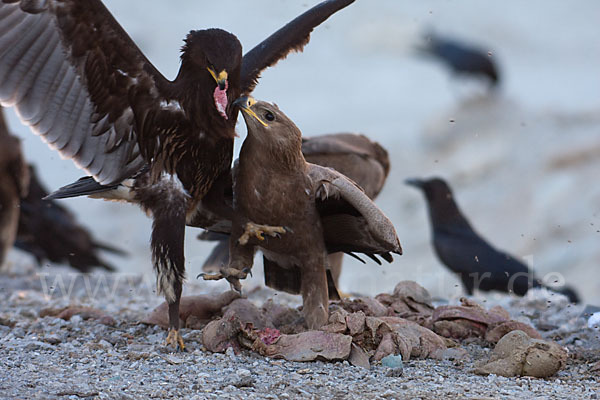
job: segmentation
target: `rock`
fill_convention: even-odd
[[[554,375],[558,371],[565,366],[567,358],[567,354],[565,350],[555,342],[530,338],[525,332],[517,330],[507,334],[500,340],[491,354],[490,359],[487,363],[475,369],[475,373],[482,375],[494,374],[507,377],[518,376],[530,376],[544,378]]]
[[[283,358],[289,361],[300,361],[325,360],[329,361],[336,360],[344,360],[348,358],[350,354],[352,341],[352,337],[347,335],[317,331],[309,331],[298,334],[288,335],[284,334],[278,337],[276,341],[271,344],[267,344],[259,337],[254,332],[255,339],[252,345],[252,349],[259,352],[261,355],[274,358]]]
[[[519,330],[525,332],[529,337],[537,339],[542,339],[541,334],[534,328],[530,325],[521,322],[515,321],[506,321],[492,327],[485,334],[485,340],[491,343],[497,343],[503,336],[512,331]]]
[[[233,300],[237,299],[241,296],[235,291],[227,291],[216,296],[210,295],[185,296],[181,298],[180,303],[179,314],[181,325],[187,327],[195,329],[202,328],[209,321],[216,316],[221,315],[222,308],[230,304]],[[142,320],[142,324],[157,325],[165,329],[168,329],[168,306],[165,301],[157,307],[147,316]],[[190,320],[188,327],[188,318]]]
[[[78,325],[81,320],[85,320],[92,319],[97,321],[102,324],[110,326],[116,326],[116,320],[102,311],[91,307],[73,306],[64,308],[56,309],[50,308],[42,309],[39,314],[39,317],[54,316],[67,321],[71,321],[74,325]]]
[[[267,319],[274,325],[274,327],[286,334],[298,333],[304,329],[301,322],[303,317],[301,312],[297,309],[284,306],[274,302],[273,299],[269,299],[262,305],[262,310]]]
[[[431,316],[434,310],[431,300],[431,297],[427,290],[414,281],[402,281],[396,285],[392,295],[386,294],[381,294],[375,297],[379,302],[388,308],[388,315],[393,315],[413,321],[423,325],[429,324],[428,320]]]
[[[402,368],[403,366],[402,356],[400,355],[389,355],[381,359],[381,364],[389,368]]]
[[[452,347],[454,348],[449,348],[445,350],[441,353],[441,359],[444,360],[453,361],[457,361],[470,358],[468,353],[464,348],[458,347]]]
[[[600,311],[593,313],[589,318],[587,322],[587,326],[591,329],[600,330]]]
[[[239,351],[240,346],[237,341],[237,337],[241,330],[240,321],[234,318],[229,320],[221,319],[220,319],[209,322],[203,330],[202,340],[206,349],[212,352],[225,352],[229,347]]]
[[[376,299],[368,297],[362,297],[355,299],[343,299],[335,304],[339,305],[343,309],[350,313],[361,311],[366,315],[375,317],[384,316],[388,315],[388,308],[383,304]]]
[[[400,353],[406,361],[412,357],[423,358],[431,357],[435,358],[439,358],[440,352],[446,349],[445,341],[434,332],[414,322],[396,317],[382,317],[380,319],[389,325],[393,330],[396,336],[395,339],[397,343],[404,341],[409,349]]]
[[[236,299],[224,308],[224,319],[235,317],[240,321],[242,325],[251,324],[255,329],[274,328],[273,323],[268,319],[263,311],[246,299]]]
[[[29,343],[24,346],[24,351],[30,351],[47,350],[54,351],[57,349],[52,345],[44,342],[38,341],[34,341]]]
[[[349,331],[349,334],[353,336],[364,331],[364,327],[366,319],[364,312],[358,310],[358,312],[346,315],[346,325]]]
[[[63,341],[62,338],[55,334],[50,334],[46,336],[43,339],[45,342],[50,344],[55,345],[62,342]]]
[[[361,367],[366,369],[370,369],[370,365],[369,358],[368,354],[360,347],[354,343],[352,343],[351,350],[348,360],[353,366]]]

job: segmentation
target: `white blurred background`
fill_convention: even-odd
[[[394,222],[405,253],[390,265],[361,264],[347,257],[341,281],[341,290],[371,294],[391,290],[400,279],[415,279],[436,296],[453,299],[463,292],[456,278],[437,261],[430,245],[430,228],[423,195],[402,183],[405,178],[439,175],[449,180],[460,206],[477,230],[494,245],[526,260],[541,278],[555,271],[579,291],[586,302],[600,304],[600,36],[597,31],[600,2],[590,0],[573,3],[545,0],[520,2],[359,0],[317,28],[303,54],[294,54],[263,74],[254,97],[274,102],[296,122],[306,136],[345,131],[363,132],[389,149],[393,168],[378,203]],[[191,29],[219,27],[236,34],[246,51],[318,1],[275,0],[233,1],[104,0],[111,11],[153,63],[171,80],[177,74],[181,41]],[[152,274],[149,245],[151,221],[135,207],[85,199],[65,200],[99,239],[125,249],[131,254],[125,259],[107,257],[123,271]],[[472,42],[489,51],[500,66],[503,81],[497,95],[487,96],[480,83],[452,77],[442,65],[417,57],[413,49],[429,27],[439,33]],[[23,140],[27,159],[36,164],[45,183],[51,191],[82,176],[70,161],[63,160],[18,122],[9,110],[9,125]],[[196,241],[197,230],[188,229],[186,243],[188,279],[194,280],[211,245]],[[237,149],[247,130],[239,119]],[[256,261],[254,284],[260,283],[260,260]]]

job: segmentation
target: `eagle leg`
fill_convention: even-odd
[[[179,331],[179,308],[183,282],[185,277],[184,247],[186,214],[186,197],[182,193],[179,197],[176,192],[165,193],[164,188],[155,192],[150,188],[146,189],[142,204],[146,209],[151,211],[153,216],[153,223],[151,240],[152,258],[157,281],[157,291],[164,296],[168,304],[169,326],[169,331],[166,342],[166,346],[172,346],[179,351],[185,351],[184,343]]]
[[[256,224],[252,222],[247,222],[243,234],[239,237],[238,241],[240,245],[246,245],[252,236],[256,238],[261,241],[265,240],[264,234],[268,235],[272,237],[277,237],[281,234],[287,233],[285,227],[279,226],[272,226],[266,225]]]
[[[303,264],[301,274],[301,293],[303,301],[303,312],[308,328],[312,330],[320,328],[328,322],[328,309],[329,301],[327,277],[325,263],[325,256],[320,261],[317,257],[312,257]]]

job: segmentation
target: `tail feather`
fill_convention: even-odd
[[[45,197],[46,200],[53,199],[61,199],[89,195],[112,190],[118,187],[118,184],[112,185],[102,185],[95,181],[91,176],[81,178],[75,182],[62,187],[61,188]]]
[[[128,256],[127,252],[121,249],[108,245],[104,243],[94,241],[92,246],[96,249],[102,250],[114,254],[121,256]]]

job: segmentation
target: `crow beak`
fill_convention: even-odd
[[[247,96],[242,96],[234,101],[233,104],[234,106],[238,106],[244,113],[252,117],[262,124],[263,126],[268,127],[268,125],[252,110],[252,106],[257,103],[254,98]]]
[[[419,188],[423,188],[424,184],[424,181],[420,179],[412,178],[404,180],[405,184]]]

